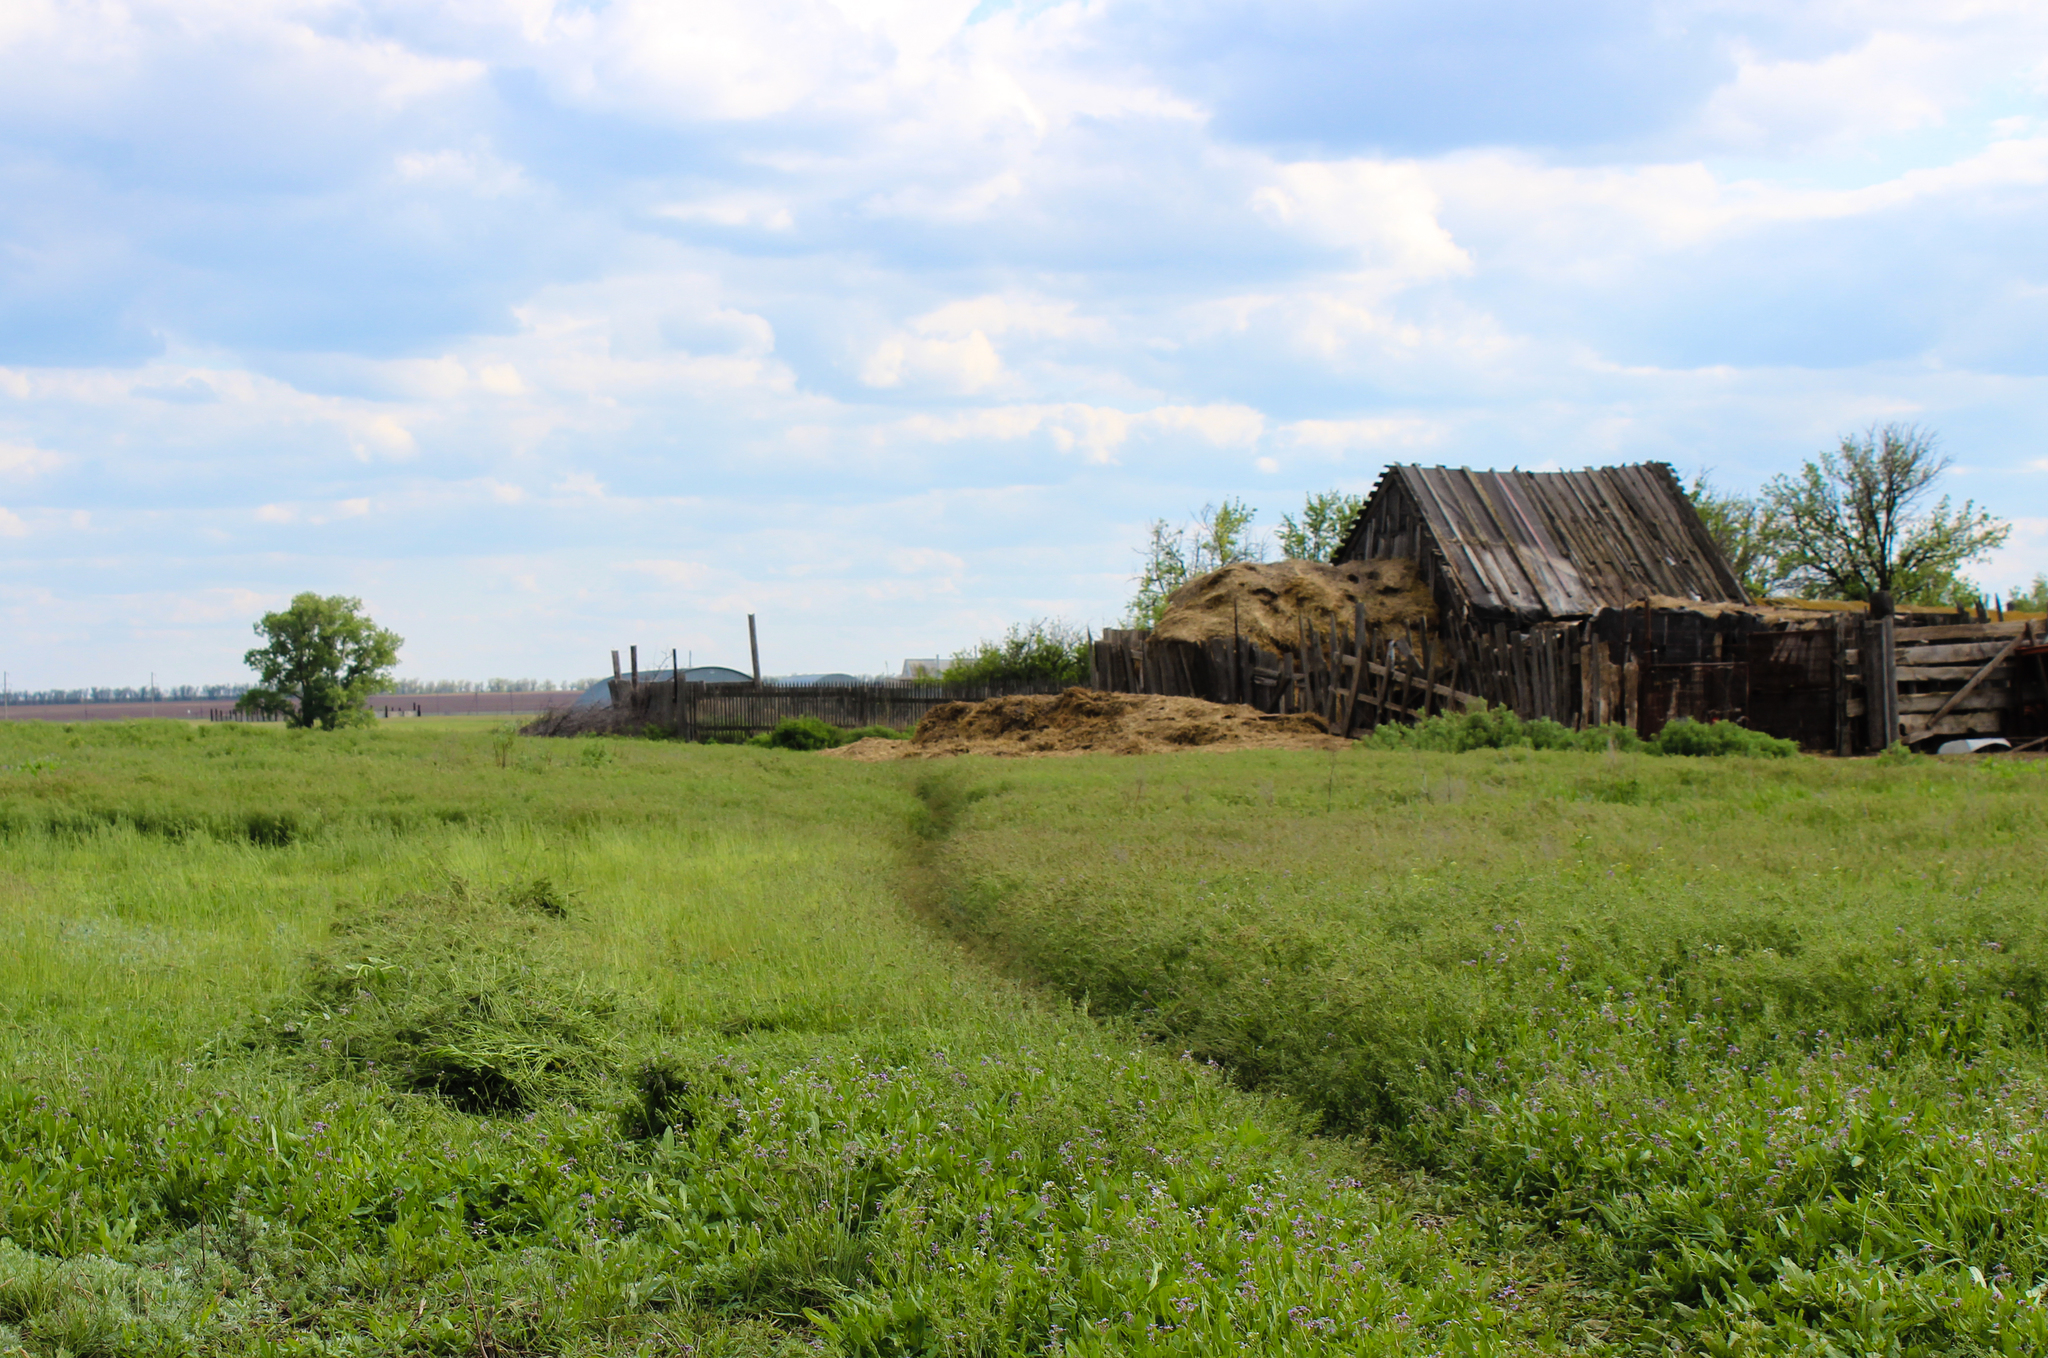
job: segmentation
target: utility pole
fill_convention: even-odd
[[[759,688],[761,684],[761,671],[758,648],[755,615],[751,613],[748,616],[748,622],[750,649],[752,659],[753,681],[755,687]]]

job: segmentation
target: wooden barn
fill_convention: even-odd
[[[1447,629],[1486,631],[1501,624],[1517,631],[1539,622],[1583,618],[1655,597],[1695,603],[1746,604],[1750,601],[1667,464],[1647,463],[1570,472],[1502,472],[1400,465],[1387,468],[1350,530],[1337,560],[1410,559],[1434,592]]]
[[[1266,712],[1313,712],[1339,734],[1479,706],[1497,706],[1576,728],[1622,722],[1648,738],[1673,720],[1735,721],[1817,750],[1846,754],[1960,736],[2036,737],[2048,732],[2048,646],[2036,621],[1932,612],[1868,617],[1861,605],[1750,601],[1667,464],[1648,463],[1556,473],[1393,466],[1382,475],[1336,554],[1336,565],[1396,562],[1425,587],[1434,615],[1369,626],[1365,611],[1300,618],[1299,636],[1270,653],[1240,635],[1195,644],[1134,631],[1104,633],[1092,656],[1096,686],[1252,703]]]

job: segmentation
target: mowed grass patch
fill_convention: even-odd
[[[2048,940],[2039,846],[2048,827],[2048,766],[2017,762],[1706,760],[1505,751],[1442,755],[1356,751],[957,765],[924,785],[947,831],[931,840],[945,919],[1025,974],[1316,1112],[1328,1132],[1363,1135],[1396,1159],[1467,1186],[1470,1209],[1505,1247],[1533,1236],[1560,1242],[1616,1303],[1706,1352],[2019,1353],[2048,1347],[2048,1092],[2041,1050]]]
[[[902,904],[904,856],[926,816],[899,770],[761,751],[606,741],[506,742],[490,727],[417,722],[327,736],[167,723],[0,732],[0,1349],[37,1355],[166,1353],[1511,1353],[1598,1347],[1599,1326],[1543,1251],[1487,1258],[1481,1235],[1345,1147],[1304,1139],[1288,1106],[1238,1092],[1210,1070],[990,976]]]

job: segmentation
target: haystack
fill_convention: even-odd
[[[1400,631],[1404,624],[1419,633],[1436,630],[1436,605],[1427,587],[1417,578],[1415,563],[1405,558],[1335,563],[1300,560],[1238,563],[1200,576],[1173,593],[1152,635],[1155,640],[1202,642],[1231,639],[1234,630],[1270,653],[1297,651],[1302,622],[1326,632],[1334,614],[1345,637],[1354,631],[1355,604],[1364,603],[1368,627],[1375,632]]]
[[[1107,693],[1075,687],[1057,695],[1024,695],[937,706],[925,717],[911,742],[873,738],[821,753],[821,757],[864,761],[931,758],[974,753],[1004,757],[1097,753],[1138,754],[1225,748],[1318,749],[1338,747],[1316,717],[1300,714],[1274,717],[1248,706],[1218,704],[1192,698]]]

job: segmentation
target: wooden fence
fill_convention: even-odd
[[[1440,712],[1499,705],[1527,719],[1547,718],[1576,729],[1617,722],[1650,737],[1674,720],[1733,721],[1796,741],[1804,748],[1845,755],[1961,735],[1999,735],[2016,740],[2048,735],[2048,632],[2039,621],[1966,622],[1920,614],[1870,620],[1858,612],[1817,613],[1794,624],[1735,609],[1718,613],[1642,606],[1511,632],[1503,625],[1453,638],[1368,626],[1361,607],[1345,628],[1335,616],[1320,626],[1301,625],[1295,648],[1276,655],[1240,636],[1204,642],[1165,640],[1143,631],[1105,631],[1091,654],[1091,683],[1106,690],[1196,697],[1318,716],[1333,733],[1349,735],[1389,720],[1409,722]]]
[[[694,683],[669,679],[637,683],[624,677],[611,681],[611,707],[574,708],[549,714],[528,729],[537,734],[656,733],[692,741],[737,742],[774,729],[782,720],[810,716],[842,728],[882,726],[909,731],[934,707],[953,702],[971,702],[1016,694],[1058,692],[1063,684],[988,685],[892,684],[860,685],[774,685]]]

